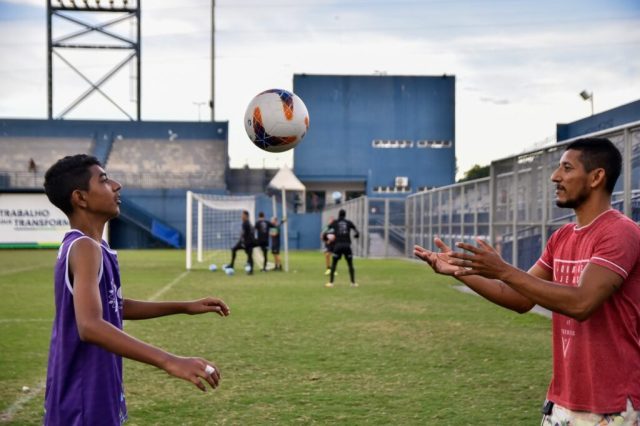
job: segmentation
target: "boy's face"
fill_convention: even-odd
[[[89,183],[89,189],[86,191],[81,191],[82,195],[83,205],[86,209],[99,214],[103,214],[110,218],[118,217],[120,211],[119,207],[120,203],[120,192],[122,185],[116,181],[109,178],[103,168],[97,165],[90,166],[91,177]]]

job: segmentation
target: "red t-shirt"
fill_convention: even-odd
[[[579,228],[574,224],[567,224],[553,233],[537,265],[553,272],[553,281],[558,284],[577,287],[582,270],[590,263],[605,267],[624,278],[621,287],[586,320],[581,322],[554,312],[552,319],[553,337],[553,375],[546,398],[569,409],[602,414],[620,412],[626,410],[626,401],[629,397],[637,410],[640,406],[640,229],[637,224],[616,210],[607,210],[587,225]]]

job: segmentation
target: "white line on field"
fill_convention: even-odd
[[[10,422],[18,411],[26,404],[41,393],[44,389],[46,384],[46,379],[39,382],[38,385],[27,394],[23,395],[18,398],[5,410],[0,415],[0,422]],[[190,271],[184,271],[173,280],[158,291],[147,300],[151,301],[156,300],[184,278]],[[9,322],[12,320],[0,320],[0,322]],[[16,322],[21,321],[29,321],[16,319]]]
[[[46,381],[42,380],[37,384],[35,388],[31,389],[27,394],[22,395],[18,398],[4,411],[0,415],[0,422],[10,422],[15,414],[26,404],[43,391],[45,387]]]
[[[190,271],[185,271],[182,273],[172,281],[165,286],[153,295],[147,300],[151,301],[155,301],[161,296],[168,291],[176,284],[184,278],[189,272]]]
[[[12,318],[8,319],[4,318],[6,319],[0,319],[0,324],[11,323],[33,322],[46,322],[50,323],[52,322],[52,318]]]
[[[33,265],[31,265],[23,267],[10,269],[7,269],[0,271],[0,276],[4,276],[13,274],[18,273],[30,271],[46,267],[50,267],[52,265],[48,263],[47,264]]]

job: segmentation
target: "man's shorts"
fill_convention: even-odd
[[[549,426],[564,425],[571,426],[578,425],[609,426],[636,426],[640,425],[640,411],[636,411],[630,400],[627,400],[627,407],[625,411],[620,413],[602,414],[597,414],[581,411],[573,411],[554,403],[551,413],[543,416],[541,426]]]
[[[272,246],[271,251],[271,253],[275,255],[280,253],[280,246]]]
[[[350,259],[353,257],[351,247],[349,244],[336,244],[333,248],[333,258],[338,260],[344,255],[346,259]]]
[[[332,253],[333,252],[334,244],[329,244],[325,243],[324,246],[324,252],[328,253]]]

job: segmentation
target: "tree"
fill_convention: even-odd
[[[469,170],[465,172],[464,177],[457,182],[464,182],[490,176],[490,165],[482,166],[476,164],[469,169]]]

